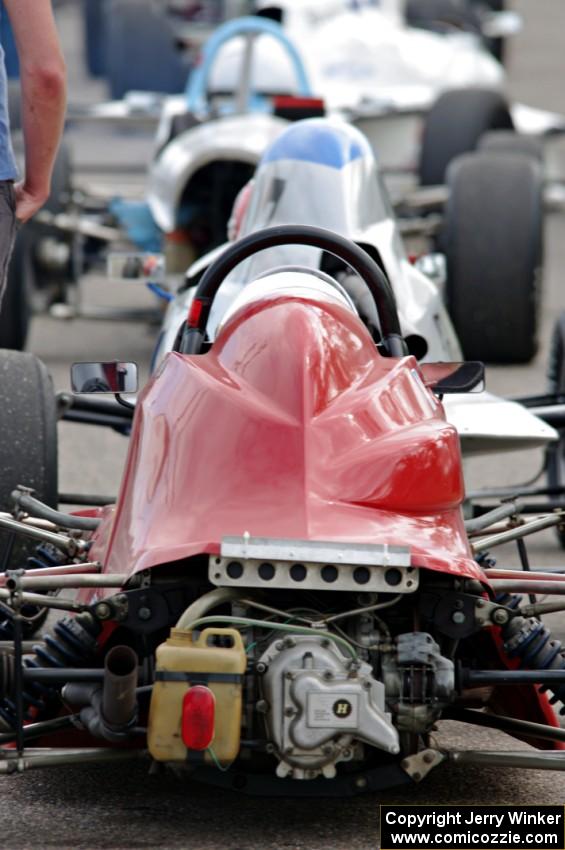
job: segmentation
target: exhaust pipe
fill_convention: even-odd
[[[126,646],[116,646],[107,655],[105,659],[104,675],[102,693],[102,719],[110,727],[117,731],[129,727],[135,720],[137,716],[137,705],[136,690],[138,682],[138,661],[136,653],[130,648]]]
[[[102,684],[70,683],[65,686],[62,693],[64,699],[71,704],[82,708],[79,719],[92,735],[113,742],[124,741],[130,734],[137,721],[138,711],[136,690],[138,683],[138,659],[136,654],[129,646],[116,646],[106,655]]]

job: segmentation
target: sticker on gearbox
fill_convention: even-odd
[[[359,704],[359,695],[355,693],[326,693],[310,692],[307,698],[307,723],[310,728],[354,728],[358,726]]]

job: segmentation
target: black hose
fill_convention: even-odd
[[[102,521],[98,518],[76,516],[58,511],[29,495],[19,490],[14,490],[11,496],[16,505],[31,516],[40,518],[48,521],[60,527],[88,531],[95,531]]]

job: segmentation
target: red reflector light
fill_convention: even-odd
[[[215,696],[209,688],[201,685],[196,685],[187,692],[183,698],[181,729],[183,741],[188,750],[203,751],[209,747],[214,737],[215,715]]]
[[[197,299],[194,299],[190,307],[187,320],[188,327],[193,328],[199,328],[199,323],[203,308],[203,302]]]

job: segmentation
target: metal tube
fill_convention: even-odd
[[[471,764],[479,765],[531,769],[552,770],[565,771],[565,751],[548,751],[540,753],[522,752],[471,751],[454,751],[445,753],[447,759],[453,763],[466,765]]]
[[[85,548],[84,541],[75,540],[65,535],[41,529],[35,527],[13,519],[9,519],[4,516],[0,516],[0,528],[19,533],[30,538],[50,543],[56,547],[73,554],[77,551]]]
[[[518,514],[519,510],[515,502],[510,502],[497,507],[482,515],[465,521],[465,529],[468,535],[481,531],[498,522]]]
[[[565,595],[565,583],[556,581],[509,580],[504,579],[502,580],[493,580],[489,582],[492,589],[499,593],[503,593],[557,595]]]
[[[28,681],[52,684],[78,683],[102,682],[104,678],[104,670],[100,668],[44,668],[23,667],[23,677],[24,681]]]
[[[487,550],[495,546],[510,542],[536,532],[559,524],[564,521],[565,517],[563,513],[559,513],[548,516],[545,516],[514,529],[512,529],[482,539],[472,544],[472,550],[476,553]]]
[[[565,601],[561,600],[552,602],[544,602],[527,605],[521,608],[520,609],[520,614],[524,617],[539,617],[551,613],[555,613],[565,611]]]
[[[43,641],[30,640],[26,641],[22,641],[22,650],[25,655],[33,652],[35,647],[45,645]],[[0,655],[10,654],[14,654],[14,642],[5,640],[6,641],[0,641]]]
[[[25,525],[57,533],[57,526],[46,520],[34,517],[25,516],[17,521]],[[13,514],[6,512],[0,512],[0,517],[9,520],[14,520]]]
[[[129,646],[114,646],[106,656],[105,661],[102,697],[102,714],[104,721],[112,727],[119,729],[129,727],[136,717],[137,709],[138,659],[136,653]]]
[[[540,740],[565,741],[565,729],[544,724],[503,716],[487,714],[482,712],[464,709],[451,708],[443,712],[442,718],[498,730],[515,735],[522,735]]]
[[[549,685],[556,682],[560,684],[565,683],[565,670],[479,670],[463,669],[461,673],[462,687],[472,687],[480,685],[505,685],[528,684],[545,684]]]
[[[65,611],[80,612],[87,610],[88,606],[80,603],[74,602],[70,600],[57,598],[40,594],[28,593],[21,593],[19,598],[23,604],[37,605],[41,607]],[[12,592],[0,587],[0,599],[12,600]]]
[[[0,774],[11,774],[31,769],[63,765],[135,760],[143,758],[147,755],[145,750],[107,748],[74,749],[26,749],[25,755],[20,758],[15,750],[0,749]]]
[[[24,737],[25,741],[35,738],[73,726],[79,719],[79,715],[67,715],[65,716],[29,724],[24,727]],[[6,733],[0,733],[0,745],[4,743],[9,743],[15,740],[15,733],[8,732]]]
[[[21,578],[28,577],[43,576],[41,577],[68,575],[89,575],[101,573],[101,564],[98,562],[89,562],[83,563],[41,568],[26,570],[22,573]],[[4,573],[0,573],[0,587],[4,586],[8,576]]]
[[[73,588],[122,588],[130,576],[126,574],[88,575],[36,576],[24,576],[16,578],[11,577],[6,580],[5,585],[9,590],[23,589],[50,590]]]
[[[11,493],[11,497],[15,504],[28,514],[48,521],[60,527],[89,531],[95,531],[101,523],[101,518],[75,516],[61,512],[50,507],[27,493],[17,489]]]
[[[565,582],[565,573],[551,572],[545,572],[512,570],[506,569],[491,568],[484,570],[489,580],[508,579],[512,580],[537,581],[548,581]]]

